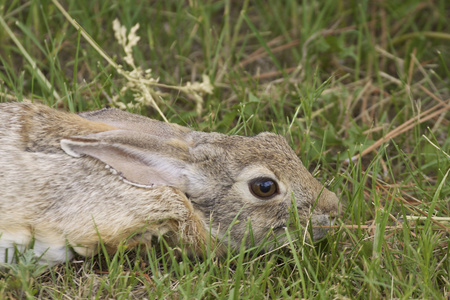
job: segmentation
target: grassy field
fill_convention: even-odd
[[[109,105],[121,107],[158,119],[164,119],[199,130],[252,136],[262,131],[273,131],[285,136],[307,168],[346,204],[343,213],[325,241],[315,244],[303,240],[303,228],[288,233],[288,241],[266,255],[248,249],[227,253],[223,259],[212,258],[201,261],[178,256],[162,242],[142,258],[124,249],[113,256],[103,255],[47,269],[37,265],[28,254],[19,263],[0,271],[0,299],[44,298],[67,299],[94,298],[136,299],[147,298],[313,299],[366,299],[395,298],[447,299],[450,295],[450,186],[448,182],[450,166],[450,4],[448,0],[362,1],[325,0],[309,1],[227,1],[79,1],[0,1],[0,101],[32,100],[70,111],[90,110]],[[121,26],[127,29],[120,34]]]

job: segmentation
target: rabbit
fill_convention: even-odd
[[[71,260],[75,253],[86,257],[98,253],[100,240],[111,253],[123,242],[128,248],[138,245],[151,246],[152,239],[166,235],[173,244],[181,242],[194,254],[201,254],[208,241],[220,241],[232,248],[239,248],[250,224],[254,239],[245,239],[245,245],[260,244],[269,234],[280,235],[288,225],[289,213],[293,198],[301,220],[306,223],[309,219],[314,226],[313,237],[317,239],[325,236],[326,230],[318,227],[331,224],[339,212],[340,204],[336,195],[325,188],[310,174],[282,136],[267,132],[251,137],[195,131],[185,127],[110,108],[76,114],[59,111],[44,105],[23,103],[0,103],[0,262],[14,262],[14,250],[24,251],[31,243],[40,263],[54,265]]]

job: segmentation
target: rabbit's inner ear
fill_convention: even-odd
[[[154,140],[154,149],[143,148],[135,145],[120,143],[103,139],[96,139],[96,137],[103,137],[106,133],[89,135],[88,137],[70,138],[61,140],[61,148],[68,154],[75,157],[79,157],[86,155],[99,160],[106,164],[108,168],[112,168],[111,172],[117,175],[126,182],[141,187],[149,187],[165,185],[173,186],[184,190],[185,184],[184,170],[186,169],[186,162],[165,152],[161,151],[162,146],[160,141]]]

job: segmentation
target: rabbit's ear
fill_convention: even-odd
[[[102,122],[120,129],[143,132],[164,138],[171,138],[181,136],[191,131],[189,128],[178,125],[177,124],[167,123],[151,119],[140,115],[134,114],[113,108],[99,110],[79,113],[82,118],[92,121],[98,122]]]
[[[84,136],[72,137],[61,140],[61,147],[68,154],[75,157],[86,155],[96,158],[112,168],[113,174],[115,172],[127,182],[134,185],[142,187],[149,187],[161,185],[167,185],[176,187],[185,190],[186,170],[188,167],[188,146],[184,141],[177,139],[169,139],[159,137],[145,133],[125,130],[112,130]]]

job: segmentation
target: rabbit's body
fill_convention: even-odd
[[[57,111],[42,105],[19,103],[2,103],[0,107],[0,263],[11,259],[14,247],[21,250],[34,240],[34,249],[44,262],[55,263],[64,261],[72,255],[67,245],[80,254],[88,256],[96,253],[100,237],[105,245],[113,250],[123,241],[134,234],[127,242],[132,246],[137,243],[150,244],[152,237],[168,233],[190,245],[194,252],[200,251],[206,241],[207,231],[210,227],[214,236],[221,238],[235,218],[240,221],[231,228],[231,245],[239,245],[250,219],[256,243],[260,242],[272,228],[276,232],[287,224],[292,192],[296,199],[301,219],[307,218],[315,205],[312,221],[317,225],[329,225],[329,216],[337,213],[338,201],[335,195],[322,187],[307,171],[282,137],[265,132],[253,138],[192,131],[187,128],[154,120],[113,109],[84,113],[77,115]],[[257,189],[267,190],[271,182],[276,182],[277,191],[269,197],[258,197],[253,192],[255,179]],[[323,230],[316,230],[315,236],[323,235]]]

